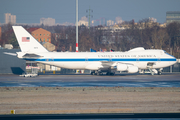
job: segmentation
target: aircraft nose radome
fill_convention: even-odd
[[[176,59],[175,63],[179,62],[178,61],[178,59],[174,58]]]
[[[170,55],[171,58],[174,59],[173,61],[177,62],[176,56],[175,58],[174,56]]]
[[[176,60],[172,61],[173,62],[172,65],[178,62],[178,58],[177,60],[174,56],[173,58]]]

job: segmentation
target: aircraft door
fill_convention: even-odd
[[[136,62],[138,65],[139,61],[139,55],[136,59]]]
[[[161,58],[159,58],[163,55],[163,51],[160,51],[160,56],[158,56],[158,60],[157,60],[159,64],[161,62]]]
[[[53,65],[54,65],[54,57],[51,57],[51,59],[49,59],[50,64]]]
[[[88,57],[86,57],[85,60],[86,63],[88,63]]]
[[[51,61],[54,62],[54,58],[52,56]]]

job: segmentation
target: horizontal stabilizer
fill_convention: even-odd
[[[5,52],[3,53],[9,55],[13,56],[17,56],[17,54],[15,53],[11,53]]]

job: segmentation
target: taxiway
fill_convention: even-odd
[[[41,86],[48,87],[58,87],[56,86],[65,87],[96,87],[94,86],[103,87],[114,87],[118,86],[123,87],[180,87],[180,74],[175,74],[155,75],[154,76],[148,75],[134,75],[122,74],[114,76],[96,76],[80,74],[73,74],[69,75],[65,74],[67,75],[41,75],[37,77],[30,78],[26,78],[15,75],[0,75],[0,87],[37,87]]]

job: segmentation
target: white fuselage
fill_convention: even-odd
[[[162,50],[141,50],[143,51],[139,51],[119,52],[76,52],[78,53],[72,52],[53,52],[39,53],[35,53],[43,57],[35,58],[25,58],[26,60],[35,61],[41,63],[52,65],[64,68],[73,69],[82,69],[97,70],[101,68],[106,67],[101,63],[107,63],[111,65],[109,66],[115,66],[119,63],[128,64],[132,64],[130,65],[136,66],[140,69],[148,69],[147,66],[148,63],[153,63],[153,66],[150,68],[161,68],[166,67],[172,65],[176,62],[176,58],[166,53]]]

